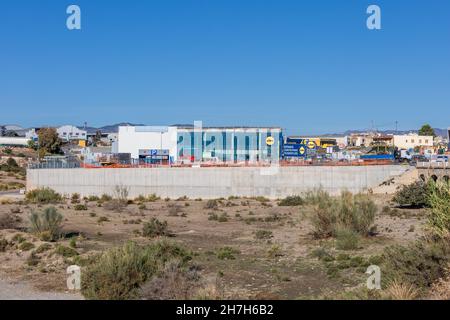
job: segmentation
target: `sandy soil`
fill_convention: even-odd
[[[365,282],[364,269],[345,270],[337,277],[328,277],[329,270],[311,254],[316,248],[325,248],[334,254],[339,254],[334,247],[334,240],[315,240],[311,234],[311,226],[307,218],[313,208],[307,205],[296,207],[279,207],[276,201],[259,201],[255,199],[219,200],[218,208],[207,208],[207,202],[191,200],[170,201],[160,200],[141,204],[130,204],[122,213],[114,212],[98,206],[97,202],[87,202],[87,211],[76,211],[70,201],[56,206],[65,217],[64,232],[69,236],[57,243],[69,246],[70,235],[76,236],[76,249],[82,257],[97,253],[130,240],[143,244],[152,241],[139,235],[144,222],[155,216],[160,220],[166,220],[173,235],[172,240],[196,252],[195,261],[199,265],[203,276],[216,282],[226,293],[227,297],[251,298],[262,297],[295,299],[307,297],[315,297],[326,292],[340,292]],[[0,276],[21,284],[12,286],[0,281],[0,291],[9,292],[11,297],[36,297],[35,291],[50,292],[62,298],[66,297],[65,270],[72,260],[53,254],[56,244],[52,243],[50,250],[42,255],[38,266],[29,266],[26,262],[32,252],[13,248],[4,253],[0,253]],[[362,240],[359,250],[344,252],[350,256],[369,257],[379,254],[387,245],[408,243],[421,235],[424,222],[422,210],[393,210],[389,203],[391,195],[373,194],[373,198],[379,208],[376,219],[378,235]],[[29,212],[43,208],[35,205],[17,204],[0,205],[0,214],[15,210],[22,221],[18,230],[0,230],[0,236],[10,241],[19,234],[37,248],[43,243],[25,231]],[[214,253],[226,246],[238,249],[233,260],[220,260]],[[272,232],[272,237],[265,239],[257,239],[254,234],[259,230]],[[223,215],[222,223],[213,219]],[[49,297],[44,292],[42,297]],[[100,222],[99,217],[106,221]]]

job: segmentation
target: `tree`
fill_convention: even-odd
[[[35,150],[37,150],[37,146],[34,140],[32,139],[30,139],[27,143],[28,148]]]
[[[431,136],[435,137],[436,135],[433,128],[428,124],[424,124],[419,131],[419,135],[424,136]]]
[[[60,148],[62,143],[60,138],[59,137],[57,132],[56,129],[52,128],[43,128],[39,130],[38,134],[38,138],[39,152],[40,156],[47,154],[56,154],[60,153]]]

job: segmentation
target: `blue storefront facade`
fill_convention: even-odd
[[[254,163],[259,162],[270,163],[279,162],[283,143],[283,138],[282,129],[277,127],[264,128],[222,127],[194,128],[196,127],[177,127],[177,162],[195,162],[210,161],[222,163],[240,163],[245,162]]]

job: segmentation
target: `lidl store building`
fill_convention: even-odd
[[[256,163],[260,162],[271,163],[279,161],[283,140],[282,128],[276,127],[214,127],[180,126],[159,127],[151,126],[119,126],[118,147],[118,153],[130,153],[132,158],[149,163],[189,163],[204,162],[227,163]]]

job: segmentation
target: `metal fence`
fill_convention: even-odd
[[[28,165],[28,169],[68,169],[81,168],[81,167],[80,163],[74,162],[42,162],[40,163],[32,163]]]

